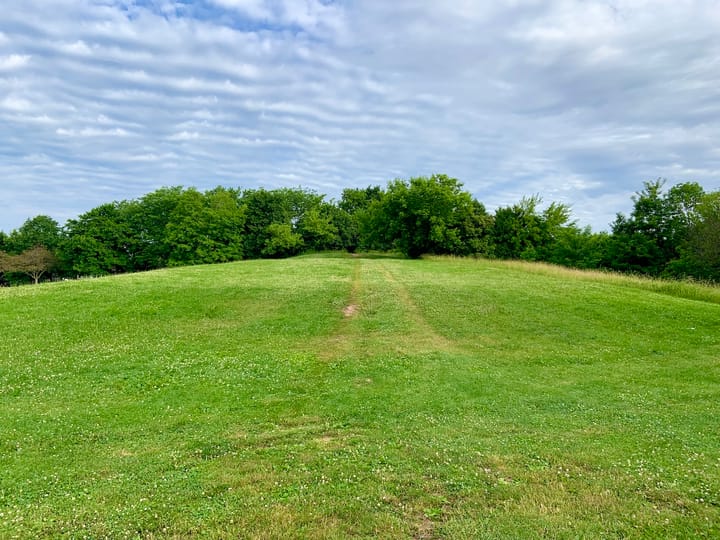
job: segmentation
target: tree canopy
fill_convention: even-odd
[[[486,240],[490,223],[490,219],[483,205],[473,199],[470,194],[462,190],[462,184],[456,179],[443,175],[413,178],[408,181],[398,180],[390,182],[384,194],[370,203],[368,207],[364,231],[371,245],[386,249],[393,248],[410,257],[418,257],[424,253],[465,255],[473,253],[486,253],[488,248]]]
[[[646,274],[720,281],[720,192],[707,193],[695,182],[678,183],[665,190],[665,180],[646,181],[632,199],[633,208],[629,215],[618,214],[608,234],[576,226],[569,205],[553,201],[545,205],[538,194],[490,212],[455,179],[441,173],[426,177],[390,180],[386,187],[345,188],[339,201],[325,201],[325,196],[304,188],[246,189],[219,187],[203,192],[194,188],[164,187],[134,200],[103,203],[61,226],[45,214],[26,220],[21,227],[7,234],[0,232],[0,283],[36,282],[45,277],[97,275],[148,270],[170,266],[227,262],[248,258],[287,257],[304,252],[342,249],[395,251],[412,258],[427,254],[467,255],[543,261],[581,268],[602,268]]]
[[[16,255],[9,255],[0,251],[0,272],[11,272],[24,274],[31,278],[36,285],[42,276],[54,268],[57,263],[57,259],[53,253],[44,246],[38,245]]]

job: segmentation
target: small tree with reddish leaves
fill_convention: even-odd
[[[6,284],[4,273],[8,270],[10,260],[10,256],[6,253],[0,250],[0,287]]]
[[[27,275],[32,278],[35,284],[38,284],[42,276],[54,268],[57,264],[57,259],[51,251],[42,246],[37,246],[23,252],[19,255],[0,257],[0,263],[5,271],[14,272],[19,272]]]

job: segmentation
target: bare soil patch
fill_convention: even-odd
[[[359,306],[356,304],[350,304],[343,308],[343,313],[345,317],[351,317],[355,315],[359,310]]]

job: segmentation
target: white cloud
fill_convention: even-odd
[[[234,9],[239,11],[255,19],[269,19],[273,18],[273,14],[266,1],[267,0],[210,0],[215,4],[222,7]]]
[[[87,127],[80,129],[75,129],[57,128],[55,132],[58,135],[65,137],[126,137],[130,135],[130,133],[124,129],[120,128],[106,129],[100,129]]]
[[[37,125],[46,125],[55,124],[56,122],[54,119],[46,114],[37,115],[33,114],[17,114],[13,115],[8,115],[4,118],[15,123],[28,125],[29,126],[34,124]]]
[[[57,214],[72,215],[113,198],[133,198],[162,185],[197,184],[200,189],[228,181],[245,187],[297,185],[318,186],[332,198],[345,187],[381,183],[396,177],[444,172],[463,180],[467,189],[490,207],[511,204],[524,195],[539,193],[571,203],[580,222],[603,228],[630,205],[629,195],[647,179],[663,175],[675,180],[701,179],[708,190],[720,188],[720,102],[716,90],[720,84],[720,13],[714,0],[653,1],[619,0],[510,0],[497,2],[409,0],[386,2],[329,2],[318,0],[213,0],[197,19],[194,4],[169,2],[91,2],[67,0],[10,0],[0,24],[0,134],[5,150],[0,163],[0,191],[0,230],[15,227],[29,216],[12,213],[33,208],[17,186],[37,185],[58,194],[35,212],[52,214],[54,205],[65,205]],[[64,196],[78,191],[77,182],[82,182],[82,197]]]
[[[149,153],[126,156],[121,157],[120,159],[126,159],[132,162],[159,162],[161,163],[177,159],[178,155],[172,152],[161,154]]]
[[[175,141],[187,141],[196,140],[200,138],[200,134],[198,132],[194,132],[182,131],[183,132],[176,133],[167,138],[168,140]]]
[[[22,112],[32,110],[33,106],[31,102],[23,98],[12,95],[9,95],[0,101],[0,107],[13,111]]]
[[[345,22],[342,10],[333,3],[324,3],[318,0],[283,0],[282,5],[282,19],[286,22],[299,25],[301,27],[308,30],[318,30],[326,28],[334,32],[342,32],[345,28]]]
[[[7,56],[0,56],[0,71],[9,70],[13,70],[25,66],[30,61],[31,55],[26,55],[12,54]]]
[[[210,0],[216,5],[237,11],[254,20],[268,22],[279,25],[297,26],[308,32],[339,34],[345,30],[344,11],[334,3],[317,0]]]
[[[59,49],[70,54],[84,56],[88,56],[92,54],[92,50],[83,40],[79,40],[71,43],[60,43],[58,46]]]

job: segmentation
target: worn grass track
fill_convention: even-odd
[[[578,538],[717,537],[720,533],[720,311],[716,290],[566,272],[545,267],[455,259],[409,260],[318,256],[169,270],[0,291],[0,538]]]

